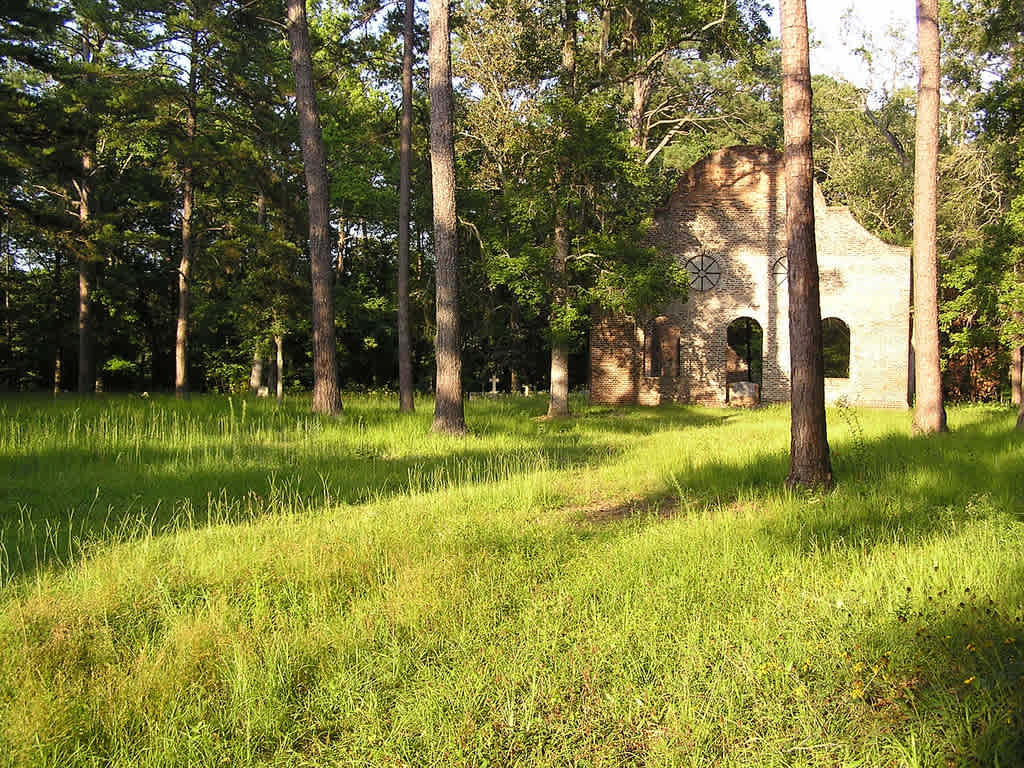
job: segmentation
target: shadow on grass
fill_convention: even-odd
[[[981,506],[1024,519],[1024,436],[1002,427],[1004,419],[980,419],[949,434],[921,437],[897,434],[843,443],[833,453],[833,466],[837,484],[831,491],[786,491],[783,486],[788,469],[788,454],[763,452],[741,462],[711,461],[674,470],[659,491],[623,506],[618,514],[597,515],[606,522],[638,510],[661,510],[663,515],[686,514],[688,510],[742,504],[793,502],[801,509],[810,508],[800,500],[812,502],[816,513],[766,521],[761,532],[775,543],[801,552],[812,546],[867,546],[891,540],[894,533],[917,539],[983,513],[974,501],[983,498],[992,502]]]
[[[743,508],[773,505],[778,513],[754,517],[750,531],[760,549],[796,557],[821,556],[842,560],[845,554],[903,545],[912,548],[953,532],[994,530],[1019,541],[1024,510],[1024,437],[1013,432],[1009,420],[999,416],[979,418],[949,434],[923,437],[893,434],[873,439],[839,443],[833,460],[838,484],[834,491],[789,493],[782,488],[789,457],[765,453],[743,464],[720,461],[677,470],[658,493],[585,515],[589,523],[606,527],[635,514],[649,514],[652,526],[664,518],[712,508],[715,514],[743,513]],[[965,583],[921,593],[922,588],[882,581],[877,587],[893,597],[893,610],[861,617],[836,631],[846,635],[844,646],[858,650],[865,673],[848,672],[855,699],[846,692],[830,693],[832,706],[854,710],[850,715],[906,755],[908,765],[1024,766],[1024,565],[1000,575],[994,594],[984,594],[977,584]]]
[[[1019,567],[1002,581],[1002,594],[981,594],[977,585],[961,584],[955,589],[934,589],[925,594],[913,594],[907,586],[907,602],[916,608],[898,607],[888,618],[879,617],[868,632],[855,640],[858,647],[875,657],[866,662],[884,667],[863,688],[863,705],[867,714],[886,727],[906,725],[930,720],[933,732],[942,734],[941,740],[918,744],[917,765],[1014,766],[1024,765],[1024,661],[1021,657],[1024,628],[1018,602],[1016,614],[1006,612],[1024,583],[1024,569]],[[904,664],[889,666],[889,649],[898,649]]]
[[[540,398],[508,398],[498,402],[471,403],[467,410],[471,435],[464,440],[429,435],[429,412],[402,416],[385,400],[351,400],[341,418],[312,418],[300,402],[280,411],[249,400],[246,423],[240,401],[200,399],[184,403],[167,400],[110,399],[53,401],[18,397],[14,401],[27,411],[25,433],[45,422],[47,430],[79,429],[92,418],[94,425],[110,415],[109,406],[128,413],[128,422],[143,430],[150,419],[171,413],[178,419],[173,428],[193,442],[186,447],[150,437],[91,446],[83,438],[64,440],[64,447],[0,452],[0,476],[10,479],[0,489],[0,582],[46,567],[71,563],[92,540],[120,540],[187,527],[246,520],[276,511],[381,500],[403,494],[500,481],[546,469],[594,466],[613,459],[629,444],[622,437],[725,423],[727,416],[681,407],[606,412],[577,405],[577,417],[545,423],[529,418],[541,408]],[[396,454],[391,429],[403,435]]]

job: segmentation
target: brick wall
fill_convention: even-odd
[[[591,332],[591,398],[593,402],[654,404],[669,401],[725,405],[729,351],[725,332],[732,321],[746,316],[758,322],[763,334],[762,402],[784,402],[789,400],[788,295],[785,274],[785,199],[781,155],[763,148],[735,147],[718,151],[693,166],[680,181],[667,206],[657,214],[652,243],[676,255],[681,264],[703,255],[707,290],[691,289],[688,300],[671,302],[647,330],[625,317],[597,317]],[[853,404],[906,408],[909,354],[910,250],[885,244],[862,228],[843,207],[827,207],[819,191],[815,189],[816,236],[821,287],[822,317],[839,317],[850,329],[850,378],[826,380],[826,397],[830,402],[844,395]],[[650,377],[649,359],[657,345],[663,362],[660,377]]]

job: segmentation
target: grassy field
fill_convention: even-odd
[[[415,416],[399,416],[390,397],[349,396],[341,419],[312,418],[306,402],[270,403],[210,396],[179,403],[164,398],[39,399],[8,397],[0,410],[0,765],[21,766],[734,766],[1014,766],[1024,762],[1024,442],[1006,408],[963,408],[950,411],[951,435],[911,438],[908,413],[837,410],[828,415],[837,487],[829,493],[786,493],[788,411],[775,408],[749,412],[674,407],[610,410],[576,405],[576,418],[562,422],[537,421],[541,399],[472,400],[466,411],[472,435],[461,440],[429,434],[431,402],[421,401]]]

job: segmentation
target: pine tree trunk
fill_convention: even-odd
[[[270,359],[267,364],[265,381],[266,381],[264,396],[270,396],[270,393],[275,393],[276,391],[278,378],[278,371],[275,356]]]
[[[13,347],[13,321],[10,303],[10,293],[9,286],[5,283],[4,290],[4,322],[5,326],[4,345],[4,359],[10,359]],[[5,275],[9,281],[12,267],[12,256],[7,238],[3,238],[3,248],[5,268]],[[8,384],[13,385],[13,378]],[[0,232],[0,237],[2,237],[2,232]]]
[[[913,247],[915,390],[913,426],[915,432],[930,433],[947,431],[946,416],[943,401],[939,344],[937,288],[937,183],[940,57],[937,0],[917,0],[919,61],[920,67],[916,123]]]
[[[398,295],[398,355],[400,412],[413,412],[414,400],[411,349],[409,308],[410,190],[411,185],[412,123],[412,89],[414,0],[405,0],[405,7],[403,33],[404,45],[402,65],[402,108],[400,134],[400,177],[398,267],[397,283]]]
[[[552,337],[549,406],[547,415],[550,419],[570,416],[568,401],[569,378],[568,373],[568,344],[556,323],[552,323],[551,333]],[[556,214],[556,221],[554,237],[554,303],[552,315],[557,316],[565,307],[565,292],[566,270],[569,248],[568,233],[563,210],[559,204]]]
[[[53,340],[55,353],[54,362],[53,391],[54,396],[60,394],[63,378],[62,322],[60,308],[63,303],[61,296],[63,289],[62,283],[63,263],[59,249],[55,254],[53,296],[54,306],[56,310],[56,320]]]
[[[552,259],[553,289],[550,331],[552,340],[548,418],[566,417],[570,415],[568,401],[569,378],[568,373],[568,342],[558,320],[567,308],[567,267],[569,252],[568,216],[565,205],[561,200],[565,179],[570,176],[563,159],[562,164],[555,176],[555,201],[554,250]],[[577,0],[564,0],[563,35],[561,86],[570,100],[576,101],[576,58],[578,7]]]
[[[284,377],[283,364],[283,336],[280,334],[274,336],[276,351],[276,368],[277,372],[276,391],[276,400],[278,404],[283,403],[283,381]]]
[[[309,213],[309,241],[312,289],[313,395],[313,412],[332,414],[339,412],[342,406],[338,384],[331,261],[330,252],[328,205],[329,188],[320,119],[315,97],[312,61],[306,14],[305,0],[286,0],[287,26],[291,52],[291,61],[295,82],[296,102],[306,182]]]
[[[95,279],[95,264],[82,258],[79,262],[78,322],[79,342],[79,351],[78,390],[79,394],[92,394],[95,390],[95,379],[94,334],[92,312],[92,290]]]
[[[457,282],[458,277],[453,128],[449,18],[448,0],[429,0],[429,89],[431,125],[430,137],[434,222],[434,245],[436,264],[436,394],[433,430],[444,433],[461,434],[466,430],[462,395]]]
[[[79,344],[77,389],[80,394],[92,394],[95,390],[95,349],[92,310],[92,292],[95,279],[96,267],[95,263],[89,259],[89,248],[87,243],[83,243],[83,255],[79,257],[78,323]],[[87,238],[91,214],[91,182],[90,178],[94,165],[91,153],[85,152],[81,161],[83,176],[79,189],[79,199],[78,212],[80,233],[83,239]]]
[[[1024,347],[1016,346],[1011,351],[1010,376],[1011,404],[1018,405],[1024,404],[1024,396],[1022,396],[1022,363],[1024,359]]]
[[[336,264],[336,273],[339,280],[342,278],[345,266],[345,256],[347,237],[347,221],[345,216],[340,216],[338,222],[338,227],[337,248],[338,252]]]
[[[185,131],[187,156],[182,168],[182,180],[183,200],[181,230],[182,253],[178,273],[179,296],[175,344],[175,396],[180,399],[188,394],[188,360],[191,272],[194,253],[194,243],[192,227],[194,205],[193,150],[197,126],[197,110],[196,101],[198,86],[197,56],[198,30],[193,30],[191,34],[189,60],[189,88],[188,92]]]
[[[181,231],[182,252],[178,273],[178,311],[176,325],[175,348],[175,394],[178,399],[185,397],[188,391],[188,350],[189,338],[188,329],[190,302],[191,273],[193,250],[192,221],[194,194],[191,162],[183,170],[183,201]]]
[[[254,352],[249,382],[249,391],[251,395],[258,395],[261,384],[262,386],[263,372],[263,368],[264,362],[259,350]]]
[[[811,141],[811,90],[806,5],[805,0],[781,0],[782,59],[785,148],[787,258],[789,263],[789,325],[791,356],[791,459],[787,486],[831,486],[832,476],[825,418],[823,345],[813,203],[813,165]]]

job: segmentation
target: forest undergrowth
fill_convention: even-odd
[[[544,400],[519,397],[468,401],[466,439],[430,434],[431,401],[421,400],[415,415],[400,415],[390,395],[349,395],[341,418],[312,417],[308,401],[271,402],[227,397],[51,399],[11,396],[0,406],[0,766],[650,765],[880,766],[1021,765],[1024,751],[1024,440],[1008,407],[953,407],[950,435],[911,437],[909,413],[842,408],[828,413],[836,487],[828,493],[784,490],[789,436],[787,409],[597,408],[575,402],[573,419],[543,421]]]

